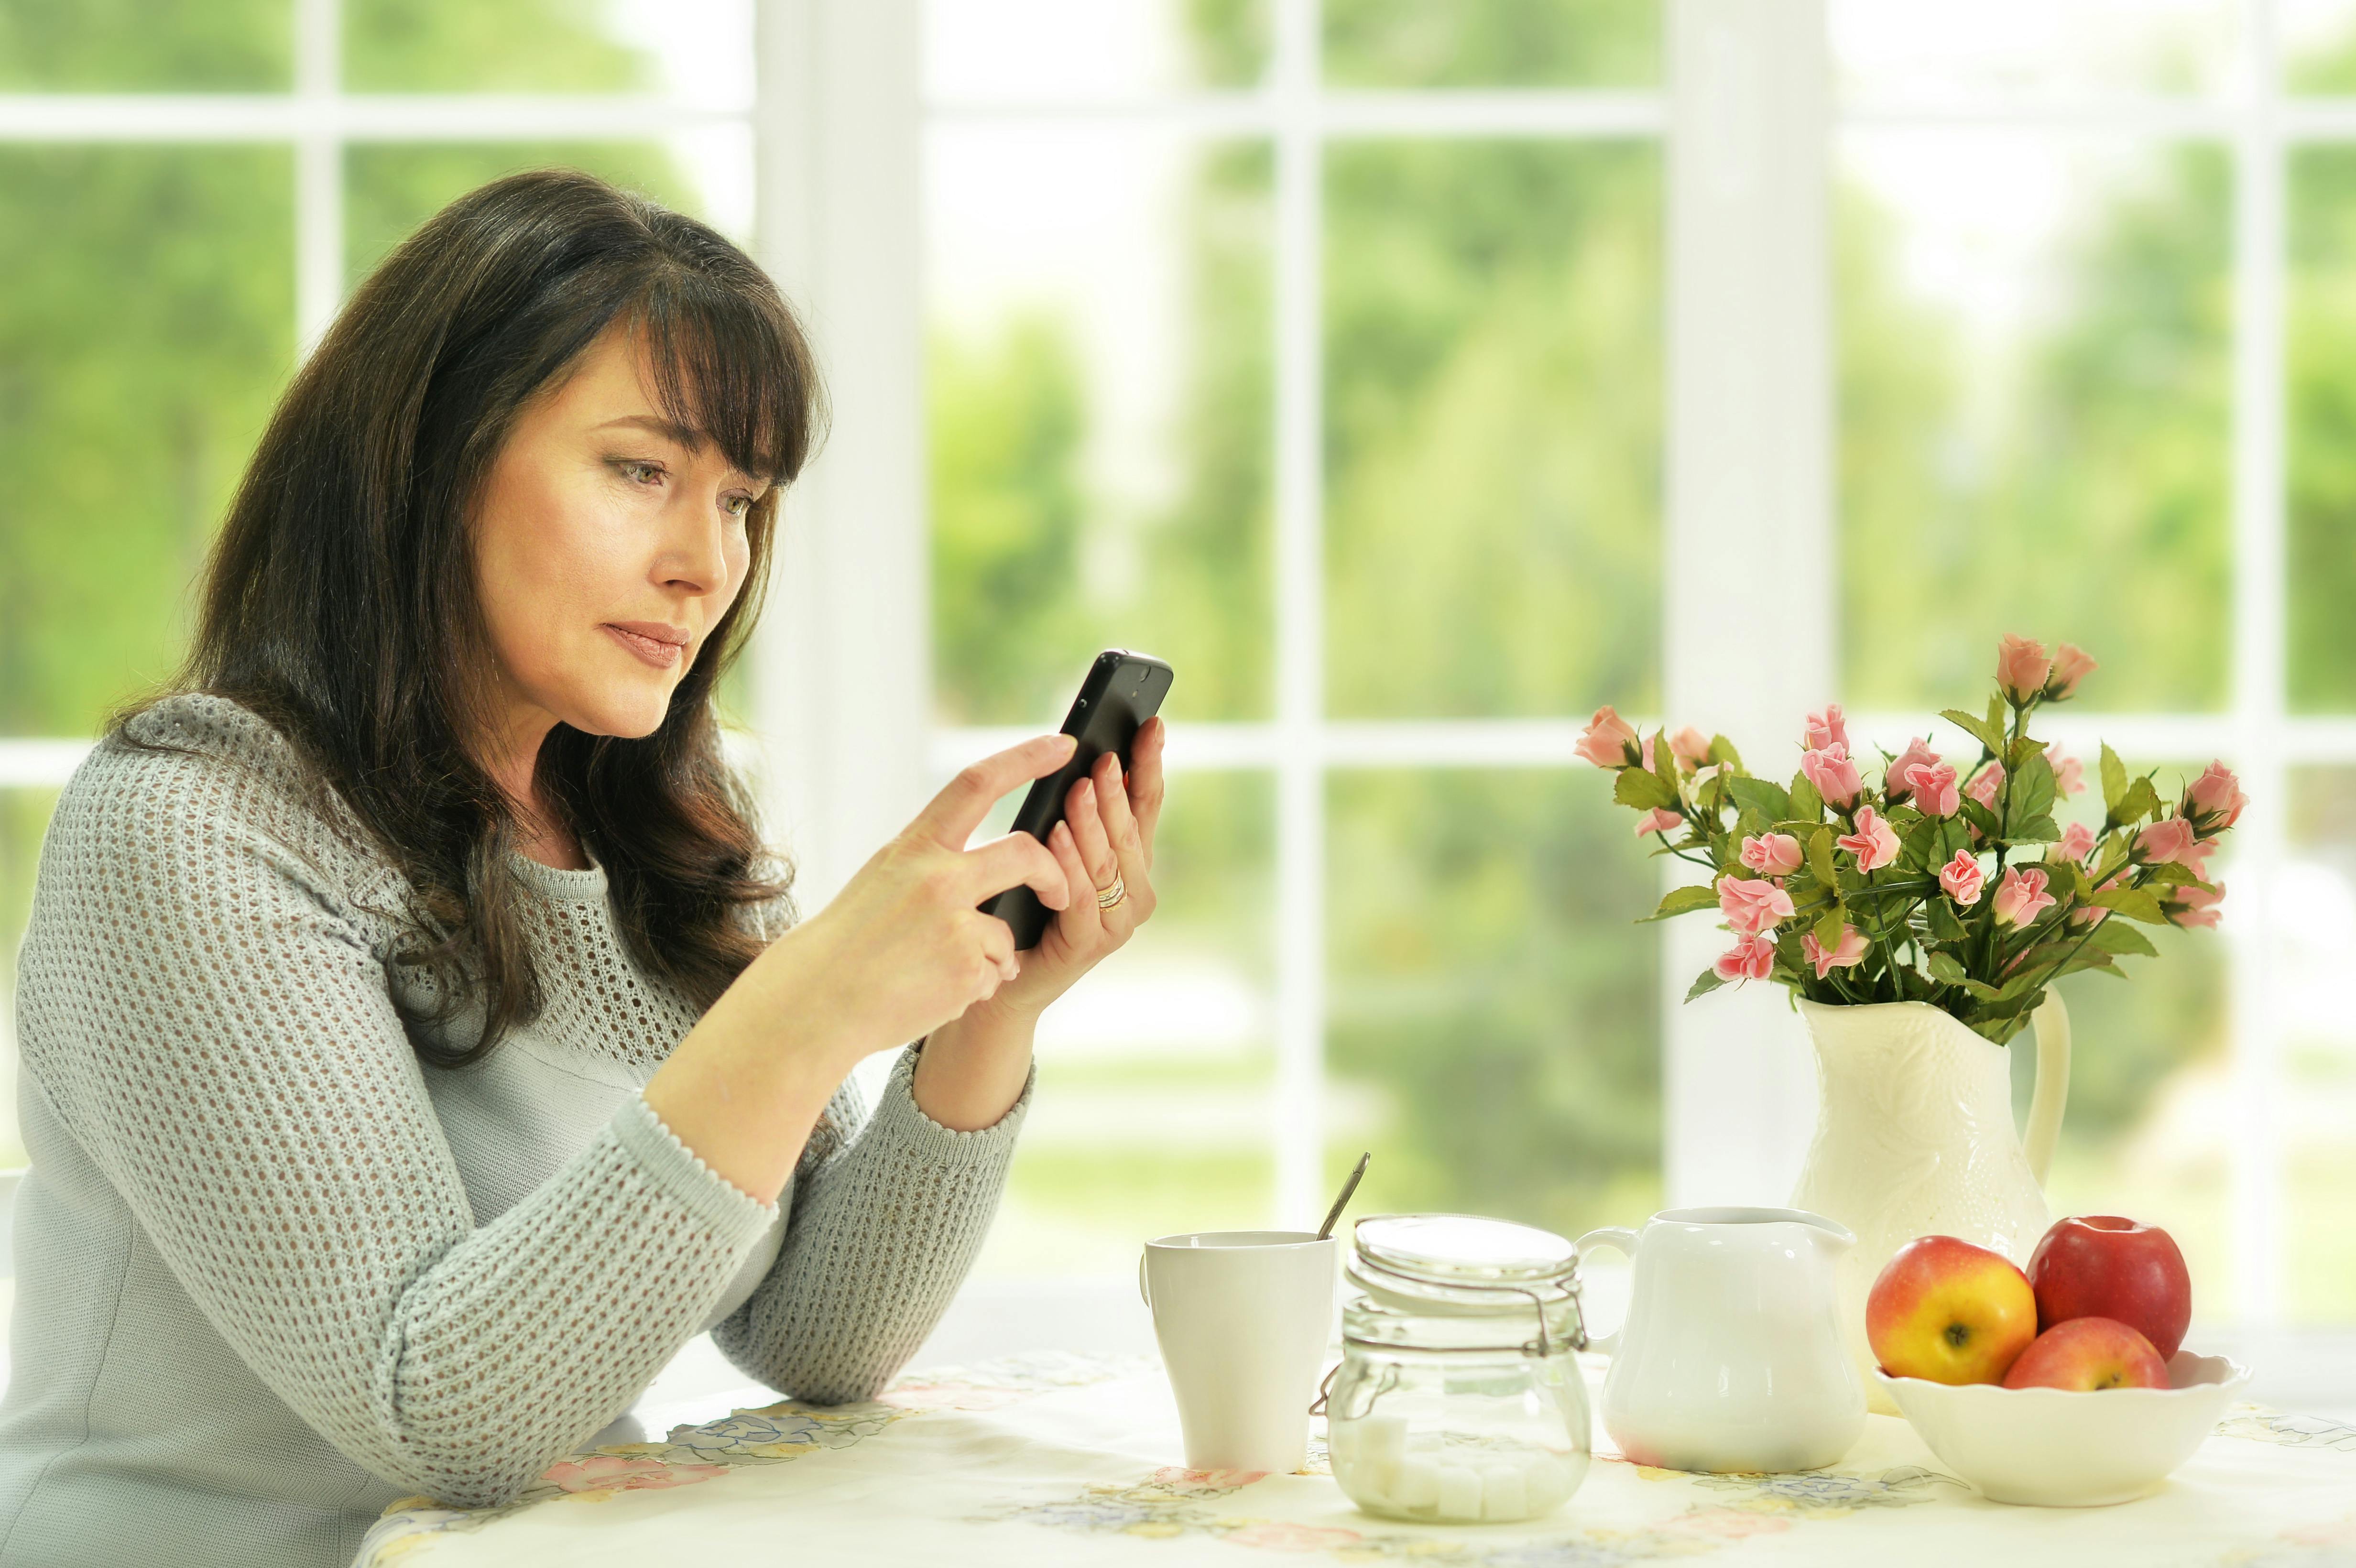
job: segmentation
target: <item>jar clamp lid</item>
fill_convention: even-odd
[[[1572,1348],[1584,1348],[1586,1338],[1580,1311],[1576,1251],[1571,1243],[1547,1231],[1493,1218],[1451,1214],[1371,1215],[1355,1221],[1347,1277],[1372,1303],[1394,1314],[1475,1319],[1535,1311],[1538,1336],[1530,1346],[1448,1347],[1453,1349],[1526,1349],[1541,1356],[1552,1354],[1548,1318],[1569,1316]]]

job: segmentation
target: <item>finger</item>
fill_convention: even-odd
[[[1134,756],[1129,782],[1130,803],[1143,845],[1142,859],[1150,871],[1153,862],[1155,834],[1165,797],[1164,773],[1167,725],[1158,715],[1142,727],[1133,747]]]
[[[1125,933],[1151,912],[1152,899],[1149,869],[1143,859],[1143,844],[1129,805],[1129,798],[1117,757],[1107,757],[1108,766],[1099,766],[1097,792],[1103,828],[1113,848],[1128,899],[1107,914],[1107,929]]]
[[[959,772],[919,814],[912,826],[914,830],[951,849],[961,849],[997,800],[1020,784],[1050,774],[1070,759],[1076,742],[1066,734],[1039,736],[977,761]]]
[[[1013,944],[1013,933],[1005,921],[975,912],[972,918],[984,958],[996,968],[1001,983],[1010,982],[1019,975],[1020,960]]]
[[[1119,863],[1096,803],[1098,792],[1093,780],[1083,779],[1074,784],[1067,807],[1066,820],[1071,826],[1089,888],[1097,891],[1110,886],[1119,870]]]
[[[1102,922],[1093,896],[1083,895],[1073,898],[1058,917],[1059,926],[1066,940],[1083,951],[1091,948],[1101,933]],[[1075,890],[1089,885],[1088,872],[1068,822],[1058,822],[1049,836],[1048,847],[1065,870],[1067,881]]]
[[[1029,885],[1048,909],[1063,910],[1074,895],[1063,869],[1044,845],[1025,832],[1012,832],[985,844],[961,856],[961,876],[965,901],[974,903],[1018,885]]]

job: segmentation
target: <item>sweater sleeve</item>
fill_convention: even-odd
[[[736,1189],[702,1163],[633,1096],[581,1154],[493,1222],[478,1228],[361,916],[312,857],[291,850],[256,805],[268,786],[206,759],[101,751],[61,801],[47,843],[19,984],[24,1063],[214,1328],[276,1394],[341,1452],[387,1482],[465,1507],[507,1500],[628,1403],[702,1322],[776,1211]]]
[[[743,1307],[712,1331],[715,1343],[739,1369],[787,1394],[822,1405],[871,1399],[915,1354],[945,1311],[980,1250],[1002,1189],[1035,1081],[1035,1070],[1016,1103],[996,1125],[978,1131],[956,1132],[932,1120],[914,1100],[913,1075],[920,1047],[912,1047],[897,1061],[873,1116],[845,1142],[830,1138],[797,1173],[790,1222],[776,1264]],[[856,1104],[840,1097],[826,1120],[839,1127],[856,1115]]]

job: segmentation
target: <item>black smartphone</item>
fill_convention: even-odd
[[[1056,823],[1064,819],[1066,801],[1073,785],[1108,752],[1118,753],[1125,777],[1131,765],[1133,740],[1142,724],[1156,714],[1174,678],[1173,667],[1157,657],[1124,649],[1109,649],[1097,656],[1060,730],[1076,739],[1074,755],[1055,773],[1033,783],[1012,825],[1044,843]],[[1017,885],[983,902],[979,909],[1005,921],[1012,930],[1018,951],[1036,946],[1053,915],[1027,885]],[[1089,897],[1087,889],[1074,889],[1074,897]]]

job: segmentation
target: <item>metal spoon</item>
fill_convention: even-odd
[[[1328,1239],[1349,1200],[1357,1188],[1367,1168],[1371,1156],[1369,1151],[1364,1153],[1343,1187],[1317,1235],[1317,1240]]]

